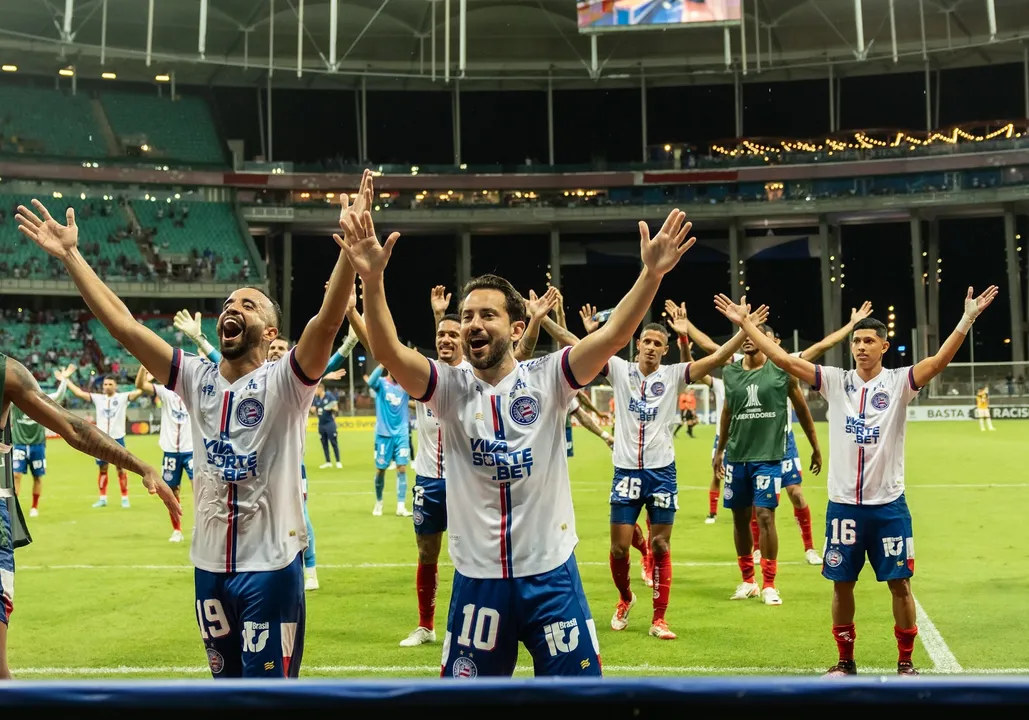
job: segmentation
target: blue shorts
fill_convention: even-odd
[[[12,466],[14,474],[26,474],[30,469],[33,477],[43,477],[46,473],[46,447],[45,443],[28,445],[14,445],[12,453]]]
[[[787,435],[787,440],[786,453],[782,465],[782,487],[786,487],[792,485],[798,485],[802,483],[802,464],[797,447],[794,433],[790,430]]]
[[[716,454],[718,444],[719,436],[716,430],[716,432],[712,447],[711,456],[712,462]]]
[[[670,525],[674,523],[675,512],[678,508],[676,468],[674,463],[663,468],[634,470],[615,468],[610,499],[611,511],[611,524],[623,524],[634,525],[643,507],[646,506],[651,523],[659,525]]]
[[[415,484],[412,490],[413,494],[413,522],[415,533],[419,535],[431,535],[444,532],[447,528],[446,479],[438,478],[428,478],[416,474]]]
[[[163,460],[163,480],[170,488],[176,488],[180,486],[183,472],[184,470],[191,482],[193,479],[193,452],[181,453],[171,453],[165,452]]]
[[[124,437],[114,440],[123,447],[127,446],[126,445]],[[96,459],[96,466],[103,466],[108,464],[107,461],[103,461],[99,459]]]
[[[375,462],[377,470],[384,470],[394,461],[398,467],[408,465],[410,460],[410,441],[408,435],[388,436],[375,435]]]
[[[783,462],[746,462],[731,464],[726,462],[723,495],[723,504],[726,509],[751,507],[752,506],[774,509],[778,506],[778,500],[781,489]]]
[[[0,498],[0,623],[9,624],[10,616],[13,611],[14,569],[14,554],[13,539],[8,502],[15,502],[13,498]]]
[[[571,426],[566,426],[565,430],[566,450],[567,457],[573,457],[574,455],[572,428]]]
[[[320,437],[325,437],[329,438],[338,436],[338,428],[334,421],[333,423],[325,424],[319,423],[318,430]]]
[[[566,563],[549,572],[534,576],[505,579],[482,579],[468,578],[455,571],[446,634],[443,646],[441,677],[470,679],[480,676],[513,676],[521,641],[533,657],[535,676],[602,676],[597,635],[573,554]]]
[[[308,480],[306,472],[306,467],[304,463],[302,463],[301,466],[302,490],[305,503],[306,503],[308,491]]]
[[[304,646],[306,612],[302,553],[298,553],[295,559],[286,567],[277,571],[216,573],[195,569],[196,614],[212,675],[215,679],[232,678],[298,678]]]
[[[914,552],[912,522],[905,496],[884,505],[847,505],[829,501],[826,514],[826,534],[823,555],[822,575],[833,582],[856,582],[863,567],[866,554],[879,582],[910,578],[914,573]]]

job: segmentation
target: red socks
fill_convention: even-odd
[[[670,589],[672,578],[672,568],[670,552],[661,554],[655,553],[654,557],[653,580],[654,585],[653,602],[653,614],[652,623],[664,620],[669,601]]]
[[[775,579],[777,572],[777,560],[772,560],[762,557],[761,560],[761,567],[763,583],[761,588],[775,587]]]
[[[419,562],[417,566],[416,585],[419,613],[419,626],[430,630],[434,629],[434,616],[438,578],[438,564],[427,565]]]
[[[107,492],[108,480],[108,473],[105,471],[99,471],[98,476],[98,484],[99,492],[101,496],[106,496]]]
[[[38,509],[39,500],[40,498],[40,493],[34,492],[32,495],[32,509]]]
[[[838,647],[839,657],[840,662],[846,662],[853,661],[854,657],[854,645],[856,638],[855,627],[853,623],[846,625],[833,625],[832,631]]]
[[[718,506],[718,502],[720,494],[719,490],[709,490],[709,514],[713,516],[717,514]]]
[[[744,556],[738,556],[738,562],[742,577],[744,583],[754,583],[754,563],[752,553]]]
[[[118,478],[122,497],[128,497],[128,477],[126,471],[120,471],[118,474]]]
[[[900,628],[895,625],[895,636],[898,648],[898,663],[911,663],[913,649],[918,630],[917,626],[912,628]]]
[[[799,526],[805,551],[813,549],[813,545],[811,523],[811,514],[809,505],[801,509],[794,508],[795,519]]]
[[[609,561],[612,576],[615,586],[619,593],[621,601],[630,602],[632,598],[629,576],[630,568],[630,563],[628,555],[619,559],[610,554]]]
[[[649,552],[649,548],[646,537],[644,535],[642,530],[638,524],[635,525],[631,543],[634,548],[640,552],[643,556],[647,556]]]

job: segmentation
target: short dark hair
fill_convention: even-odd
[[[274,314],[274,323],[273,327],[277,328],[281,326],[282,318],[282,309],[278,302],[271,297],[263,288],[252,285],[247,285],[242,289],[252,289],[261,293],[269,302],[272,306]]]
[[[778,338],[780,337],[778,333],[767,323],[763,323],[758,327],[763,333],[767,334],[771,334],[773,337]]]
[[[462,297],[466,298],[473,290],[495,290],[501,292],[505,298],[505,309],[512,323],[525,320],[525,309],[522,297],[509,281],[494,274],[485,274],[471,279],[463,288]]]
[[[853,331],[862,330],[873,330],[881,339],[885,340],[888,336],[887,326],[880,321],[872,317],[867,317],[858,321],[853,327]]]
[[[445,313],[440,319],[439,323],[446,321],[454,322],[460,324],[461,320],[459,315],[455,313]]]
[[[112,374],[108,374],[103,377],[103,381],[105,381],[109,380],[117,384],[117,378]]]
[[[652,323],[654,322],[644,325],[641,331],[641,337],[644,332],[653,331],[660,333],[665,336],[666,340],[671,335],[664,326],[659,323]]]

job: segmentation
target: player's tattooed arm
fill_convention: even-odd
[[[865,301],[860,308],[853,308],[849,322],[844,326],[803,351],[801,357],[813,363],[825,354],[829,349],[848,338],[857,322],[871,315],[873,307],[870,301]]]
[[[964,303],[964,313],[956,328],[941,346],[935,355],[925,358],[914,366],[912,370],[912,376],[915,384],[919,389],[925,386],[949,364],[964,341],[965,337],[975,320],[993,301],[999,292],[999,288],[992,285],[977,297],[973,297],[973,288],[969,286]]]
[[[530,296],[527,300],[523,298],[526,310],[526,314],[529,319],[525,330],[519,340],[515,352],[515,359],[520,362],[531,359],[533,357],[538,339],[541,322],[550,312],[556,303],[558,298],[556,288],[552,287],[541,297],[537,297],[534,291],[530,290]]]
[[[612,436],[606,431],[598,425],[584,408],[580,407],[573,413],[582,425],[593,434],[605,441],[609,447],[613,447],[614,441]]]
[[[579,338],[565,327],[563,327],[550,318],[545,316],[541,323],[541,327],[554,339],[562,346],[573,346],[579,342]]]
[[[585,384],[597,377],[612,357],[629,343],[653,302],[663,277],[677,265],[680,259],[697,240],[688,236],[693,224],[686,221],[686,214],[676,209],[670,212],[658,234],[652,238],[646,222],[639,222],[640,250],[643,267],[634,285],[618,304],[604,325],[572,348],[568,355],[568,363],[571,374],[580,384]]]
[[[755,323],[751,315],[744,295],[739,305],[723,294],[718,294],[714,300],[717,309],[751,338],[758,349],[768,357],[774,364],[808,385],[814,386],[816,382],[816,366],[804,358],[791,355],[759,329],[759,323]]]
[[[0,404],[5,404],[10,401],[36,422],[63,437],[70,446],[81,452],[139,475],[143,478],[143,484],[151,494],[158,494],[172,512],[181,515],[181,509],[170,488],[165,484],[156,470],[138,458],[86,420],[57,405],[40,387],[24,366],[9,357],[7,361],[5,384],[5,396]]]
[[[797,413],[798,419],[812,449],[812,453],[810,469],[815,475],[819,474],[822,464],[822,458],[818,439],[813,418],[805,396],[796,378],[791,378],[789,388],[789,396]]]

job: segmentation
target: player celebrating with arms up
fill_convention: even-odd
[[[298,677],[306,625],[302,553],[307,544],[300,471],[308,411],[319,375],[326,365],[353,286],[354,272],[341,250],[318,314],[308,322],[298,343],[281,362],[266,363],[270,343],[277,337],[281,309],[258,288],[240,288],[225,301],[217,326],[222,360],[216,365],[174,347],[135,319],[116,294],[98,278],[78,250],[78,230],[72,208],[67,210],[67,226],[59,224],[38,200],[32,200],[39,217],[22,205],[18,209],[19,230],[62,262],[90,309],[112,334],[161,383],[180,396],[190,414],[194,445],[194,528],[190,555],[195,568],[196,614],[213,677]],[[367,172],[361,190],[369,189]]]
[[[604,327],[571,347],[528,362],[516,363],[512,347],[525,330],[524,306],[521,296],[507,281],[491,274],[471,280],[464,289],[460,313],[462,346],[473,371],[434,362],[400,342],[386,301],[383,274],[399,234],[394,233],[380,247],[370,213],[348,215],[345,249],[364,284],[365,318],[371,353],[387,367],[411,396],[426,404],[441,421],[447,456],[449,550],[456,569],[440,674],[453,677],[510,676],[514,671],[520,640],[533,657],[536,675],[601,675],[598,641],[573,554],[577,539],[564,440],[565,416],[575,392],[596,377],[612,356],[629,342],[654,298],[661,281],[696,239],[685,240],[691,226],[680,211],[674,209],[653,241],[645,223],[640,222],[642,273]]]
[[[723,295],[716,296],[715,306],[730,320],[741,327],[772,362],[819,392],[829,403],[830,456],[823,575],[834,582],[832,609],[833,632],[839,651],[839,662],[829,670],[828,675],[851,675],[857,672],[853,654],[856,635],[854,587],[867,556],[878,581],[887,583],[892,595],[896,639],[899,653],[898,674],[916,675],[911,658],[917,632],[915,603],[909,583],[914,571],[914,549],[911,516],[905,499],[904,446],[907,404],[952,361],[975,319],[991,304],[999,291],[992,285],[976,299],[970,286],[965,299],[963,318],[936,354],[905,368],[885,369],[881,362],[889,345],[886,325],[870,317],[856,323],[850,344],[856,367],[852,370],[816,365],[785,352],[748,319],[744,308]]]

